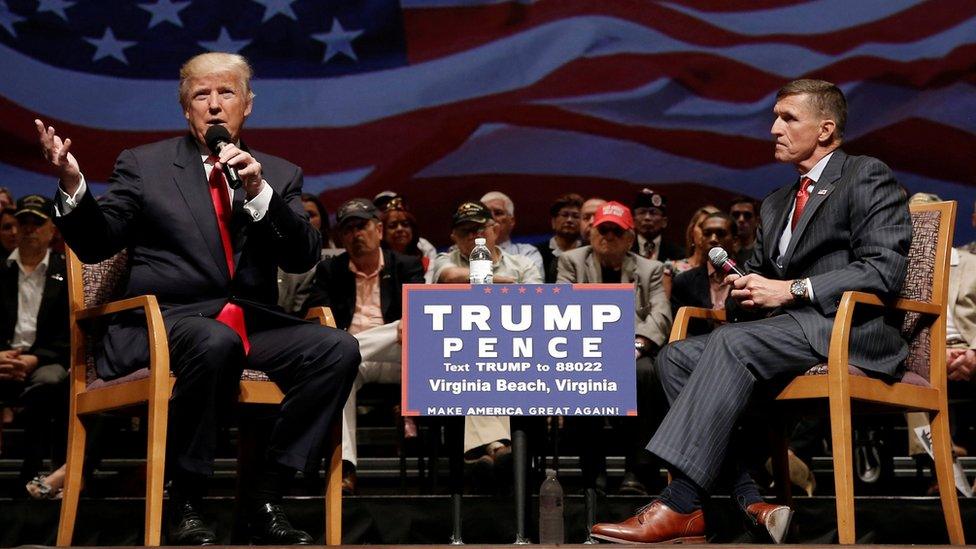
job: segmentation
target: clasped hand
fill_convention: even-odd
[[[744,309],[767,308],[774,308],[791,303],[795,299],[789,291],[791,281],[769,279],[756,274],[750,274],[743,276],[731,274],[725,278],[723,283],[732,285],[731,295]]]
[[[0,352],[0,380],[6,380],[23,381],[37,368],[38,360],[36,356],[21,353],[19,350],[6,350]]]

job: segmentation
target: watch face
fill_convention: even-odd
[[[805,294],[805,284],[800,280],[795,280],[790,287],[790,291],[794,296],[799,297],[803,297]]]

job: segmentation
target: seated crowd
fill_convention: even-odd
[[[468,258],[477,238],[484,238],[492,253],[494,283],[627,283],[636,286],[635,361],[639,413],[637,418],[570,418],[557,424],[578,440],[585,482],[607,490],[606,451],[608,434],[634,443],[625,449],[624,475],[615,489],[624,494],[645,494],[661,483],[661,466],[644,447],[668,409],[655,368],[655,356],[668,339],[673,316],[681,306],[723,309],[730,289],[707,257],[708,250],[719,245],[744,264],[754,246],[759,219],[756,201],[738,196],[724,210],[710,203],[693,212],[680,243],[667,240],[668,208],[665,195],[643,188],[628,204],[570,193],[557,197],[550,206],[551,235],[532,244],[512,241],[516,207],[507,195],[497,191],[458,205],[450,217],[450,246],[440,252],[419,233],[417,220],[405,196],[386,190],[372,200],[357,197],[340,205],[333,220],[315,195],[301,196],[312,225],[322,233],[321,261],[309,273],[278,273],[279,306],[300,317],[311,307],[330,306],[338,327],[357,338],[362,360],[342,417],[343,492],[356,493],[357,439],[357,389],[368,383],[398,384],[400,380],[402,284],[468,283]],[[57,497],[63,478],[63,467],[48,476],[41,474],[45,457],[56,467],[63,463],[67,398],[68,331],[65,262],[52,222],[53,202],[35,194],[14,201],[8,190],[0,188],[0,273],[0,300],[8,314],[0,316],[3,340],[0,350],[0,401],[3,425],[16,421],[24,430],[22,484],[33,498]],[[976,270],[964,268],[976,260],[964,247],[952,250],[947,363],[952,394],[971,397],[976,359]],[[490,469],[510,459],[511,429],[509,417],[467,417],[464,424],[464,459],[475,470]],[[803,420],[797,424],[791,458],[792,479],[809,494],[816,487],[809,465],[826,435],[823,426]],[[401,418],[403,437],[416,437],[419,429],[412,418]],[[918,457],[926,452],[909,429],[909,452]],[[928,420],[919,413],[908,417],[909,426],[924,425]],[[700,324],[691,330],[701,334],[711,328]],[[932,195],[919,195],[913,201],[935,200]],[[956,455],[966,455],[966,447],[956,446]]]

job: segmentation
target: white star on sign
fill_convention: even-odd
[[[90,38],[83,39],[97,48],[92,61],[97,61],[105,57],[112,57],[128,65],[128,61],[124,54],[123,50],[138,43],[134,41],[125,41],[116,39],[111,28],[107,27],[102,38],[98,39]]]
[[[75,2],[70,2],[63,0],[39,0],[39,4],[37,8],[37,12],[49,11],[58,15],[67,22],[68,19],[64,9],[72,6]]]
[[[282,14],[292,19],[297,21],[297,17],[292,9],[291,4],[296,0],[252,0],[255,2],[264,6],[265,10],[262,21],[264,23],[278,14]]]
[[[231,53],[237,53],[249,44],[250,40],[233,40],[225,26],[221,28],[218,38],[214,41],[202,41],[197,43],[209,51],[215,51]]]
[[[4,0],[0,0],[0,24],[12,37],[17,37],[16,32],[13,25],[26,20],[26,18],[16,15],[10,11]]]
[[[139,8],[151,13],[151,19],[148,25],[148,29],[165,22],[170,22],[179,27],[184,27],[183,23],[179,16],[179,12],[189,6],[190,1],[175,3],[171,0],[158,0],[152,4],[138,4]]]
[[[362,34],[364,30],[347,30],[343,28],[337,17],[333,23],[328,33],[323,33],[315,34],[311,36],[314,40],[325,43],[325,50],[322,63],[326,63],[332,58],[340,53],[344,54],[353,60],[358,60],[352,46],[351,42]]]

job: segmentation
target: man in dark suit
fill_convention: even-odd
[[[335,257],[326,259],[319,263],[306,306],[330,306],[338,327],[356,336],[360,343],[362,358],[358,374],[343,411],[343,490],[347,493],[355,492],[357,456],[356,447],[356,392],[364,382],[400,383],[400,349],[399,322],[402,316],[402,284],[424,283],[424,269],[420,257],[403,255],[381,247],[383,229],[376,206],[368,199],[358,198],[345,202],[337,211],[337,223],[341,242],[346,251]]]
[[[22,407],[21,418],[25,425],[26,451],[20,479],[25,483],[39,472],[47,445],[53,443],[56,451],[51,455],[56,463],[64,459],[64,446],[66,439],[68,361],[69,355],[68,308],[65,257],[49,249],[56,230],[52,222],[53,204],[49,199],[38,195],[28,195],[18,200],[15,217],[18,227],[17,246],[0,267],[0,354],[0,401]]]
[[[311,543],[309,534],[292,527],[278,502],[297,470],[319,460],[327,433],[351,387],[359,360],[358,343],[347,333],[290,317],[276,306],[276,269],[304,273],[318,261],[322,236],[309,224],[301,202],[302,170],[282,159],[247,149],[238,134],[252,109],[251,68],[242,56],[209,52],[190,59],[181,69],[180,101],[189,126],[189,134],[121,152],[107,191],[97,202],[89,191],[71,150],[71,140],[58,137],[54,129],[35,121],[46,160],[60,179],[56,222],[72,249],[86,262],[99,262],[127,247],[131,266],[125,295],[154,294],[160,304],[168,333],[171,369],[177,377],[170,405],[168,451],[171,477],[169,543],[176,545],[214,544],[216,537],[201,519],[197,508],[213,469],[217,430],[235,408],[242,369],[264,370],[285,394],[247,502],[252,537],[257,541],[284,545]],[[136,314],[122,314],[110,323],[97,364],[98,376],[109,380],[134,371],[148,364],[148,346],[143,320]],[[206,131],[216,124],[225,127],[231,140],[213,157],[205,144]],[[238,189],[227,184],[225,165],[235,168],[242,183]]]
[[[657,260],[663,263],[668,260],[676,260],[685,258],[685,250],[680,246],[663,238],[663,231],[668,227],[667,202],[663,195],[647,188],[643,188],[636,196],[631,206],[637,235],[631,251],[645,258]]]
[[[836,85],[816,80],[797,80],[778,90],[772,129],[776,160],[793,165],[801,176],[795,183],[776,190],[762,202],[761,217],[765,220],[752,257],[745,266],[746,276],[730,275],[727,279],[733,286],[727,312],[733,323],[665,347],[658,356],[658,371],[672,407],[647,447],[670,465],[673,481],[657,500],[623,523],[595,525],[594,536],[621,542],[705,541],[701,500],[714,488],[729,451],[731,434],[753,392],[793,378],[826,359],[833,319],[844,290],[871,292],[888,299],[897,294],[906,273],[911,225],[906,199],[887,166],[875,158],[849,156],[840,149],[846,117],[846,100]],[[849,361],[870,374],[885,378],[899,378],[907,348],[895,319],[888,319],[879,311],[864,311],[851,333]],[[763,503],[754,482],[741,466],[730,474],[735,499],[751,523],[764,527],[775,541],[782,541],[792,513],[788,507]]]

